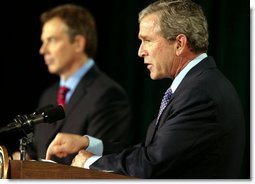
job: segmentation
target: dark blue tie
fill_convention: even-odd
[[[172,91],[170,87],[169,87],[165,93],[161,102],[160,109],[158,115],[156,124],[157,124],[160,117],[163,111],[169,102],[170,100],[171,94],[172,96]]]

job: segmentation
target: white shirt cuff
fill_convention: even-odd
[[[89,158],[88,158],[86,162],[84,164],[84,168],[89,169],[91,168],[89,168],[91,164],[92,164],[100,158],[102,157],[100,156],[93,156]]]
[[[86,136],[87,136],[89,140],[89,144],[86,150],[87,151],[92,153],[98,156],[102,156],[103,150],[103,145],[102,140],[95,138],[91,136],[85,135]]]

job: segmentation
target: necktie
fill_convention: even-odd
[[[65,107],[65,100],[66,94],[69,90],[70,89],[65,86],[61,86],[58,91],[57,100],[58,105],[61,105],[64,109]]]
[[[169,102],[170,100],[171,94],[172,96],[172,91],[170,87],[169,87],[165,93],[161,102],[160,109],[158,115],[156,124],[157,124],[160,117],[163,111]]]

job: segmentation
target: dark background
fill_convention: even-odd
[[[63,0],[38,0],[31,2],[21,2],[17,0],[15,1],[9,1],[1,5],[0,21],[1,45],[1,63],[2,68],[1,77],[1,86],[2,107],[0,119],[0,126],[12,122],[13,118],[18,114],[25,114],[30,113],[36,108],[38,99],[42,91],[57,79],[57,77],[49,74],[42,58],[39,54],[40,40],[40,24],[39,17],[42,12],[57,5],[65,3],[73,3],[82,5],[89,9],[94,16],[97,24],[99,40],[99,47],[95,60],[99,67],[124,87],[129,95],[135,115],[134,130],[132,136],[136,143],[144,137],[147,127],[151,120],[156,117],[162,96],[167,87],[172,83],[168,80],[154,81],[150,79],[148,71],[144,65],[142,59],[137,56],[139,41],[137,37],[138,31],[138,12],[153,0],[111,0],[107,1],[97,0],[75,0],[71,1]],[[210,40],[210,44],[208,54],[214,57],[219,68],[234,85],[240,96],[246,117],[247,143],[243,169],[243,178],[250,178],[250,39],[250,8],[248,0],[241,1],[225,0],[194,0],[202,5],[208,19]]]

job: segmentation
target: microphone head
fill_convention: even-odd
[[[44,106],[36,109],[33,113],[35,115],[40,114],[47,110],[54,108],[54,105],[53,104],[49,104],[49,105]]]
[[[57,105],[59,106],[51,108],[46,108],[43,112],[45,122],[48,123],[52,123],[65,118],[65,112],[62,106],[61,105]]]

